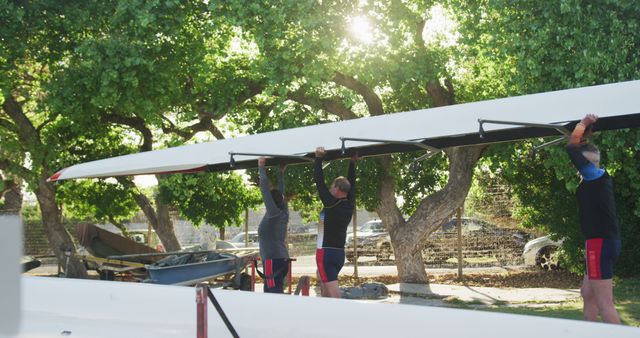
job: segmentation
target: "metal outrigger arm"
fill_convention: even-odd
[[[412,170],[416,171],[418,166],[417,162],[430,157],[441,152],[442,150],[425,144],[421,142],[417,141],[386,140],[376,139],[353,138],[347,137],[341,137],[339,138],[342,142],[341,151],[343,155],[346,153],[346,141],[367,142],[373,142],[385,144],[396,144],[411,145],[427,150],[426,154],[414,159],[410,165]]]
[[[425,159],[427,159],[439,153],[440,152],[430,152],[416,158],[411,162],[410,167],[410,168],[414,173],[418,171],[419,169],[419,162]]]
[[[485,138],[486,133],[482,125],[486,123],[493,124],[512,125],[517,126],[534,127],[541,128],[554,129],[565,136],[569,136],[571,133],[568,129],[563,126],[559,125],[522,122],[507,121],[491,120],[478,119],[479,127],[479,134],[480,138]]]
[[[346,147],[345,145],[346,141],[369,142],[388,144],[398,144],[411,145],[427,150],[431,152],[436,153],[441,151],[441,149],[436,148],[417,141],[407,141],[393,140],[371,139],[357,138],[343,137],[338,138],[342,141],[342,147],[341,149],[343,156],[346,152]]]
[[[540,149],[546,148],[553,145],[560,143],[564,141],[568,138],[567,136],[563,136],[561,137],[556,139],[539,145],[535,145],[532,147],[532,151],[531,153],[532,159],[535,159],[537,154],[537,150]]]
[[[235,155],[244,156],[260,156],[276,158],[290,158],[299,159],[311,162],[315,161],[314,160],[305,156],[297,155],[287,155],[277,154],[255,153],[249,153],[233,152],[229,152],[230,158],[229,164],[231,168],[235,167],[236,162],[234,157]]]

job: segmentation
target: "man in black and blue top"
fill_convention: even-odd
[[[614,264],[620,253],[621,247],[612,180],[608,173],[600,167],[600,153],[597,147],[586,142],[584,138],[590,136],[593,125],[597,120],[597,116],[588,113],[575,127],[570,137],[567,147],[567,151],[572,162],[579,171],[582,178],[576,193],[579,207],[579,217],[582,233],[586,239],[585,252],[587,274],[584,279],[581,291],[584,302],[583,308],[585,320],[596,321],[599,314],[606,323],[621,323],[614,305],[612,277]]]
[[[285,240],[289,215],[288,205],[284,196],[284,166],[281,167],[278,173],[278,189],[270,189],[265,167],[266,159],[262,157],[258,159],[259,175],[259,182],[262,198],[265,205],[266,211],[265,215],[261,221],[258,228],[260,255],[263,263],[264,283],[264,292],[269,293],[283,293],[284,283],[284,279],[288,272],[288,260],[289,256]]]
[[[330,190],[325,183],[322,162],[325,152],[324,148],[318,147],[315,152],[316,157],[314,169],[314,178],[320,198],[323,204],[322,214],[324,219],[323,226],[318,233],[318,247],[316,251],[316,261],[322,284],[322,297],[340,298],[340,294],[338,282],[338,275],[344,264],[345,256],[344,248],[346,237],[347,228],[351,220],[355,205],[355,163],[358,158],[356,154],[351,158],[347,178],[341,176],[333,180]]]

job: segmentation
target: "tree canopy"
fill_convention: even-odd
[[[255,203],[255,194],[237,174],[159,176],[158,195],[148,196],[135,189],[131,180],[70,182],[54,185],[44,180],[56,170],[75,163],[177,145],[328,122],[493,98],[639,78],[639,5],[631,1],[592,3],[568,0],[553,4],[509,1],[286,1],[276,4],[270,1],[66,1],[0,2],[0,17],[6,24],[0,27],[0,104],[0,169],[4,175],[22,179],[37,196],[52,247],[73,245],[69,237],[60,238],[60,202],[80,214],[120,223],[138,206],[158,228],[167,249],[179,247],[168,216],[169,203],[197,225],[203,222],[217,226],[238,223],[241,211]],[[407,164],[420,153],[365,159],[359,163],[358,204],[379,213],[392,236],[403,281],[426,281],[420,253],[422,242],[464,201],[477,160],[482,156],[483,147],[453,148],[422,162],[422,170],[412,171]],[[574,262],[580,258],[575,207],[566,204],[578,182],[561,147],[551,148],[534,161],[523,158],[531,142],[492,146],[482,163],[509,182],[520,202],[518,213],[527,224],[545,227],[568,239],[568,252]],[[602,134],[593,140],[604,148],[604,163],[615,178],[622,224],[635,224],[640,212],[635,152],[638,148],[638,133],[632,130]],[[287,169],[287,195],[293,198],[292,205],[313,218],[319,208],[309,166],[295,166]],[[457,24],[454,43],[439,33],[441,17]],[[327,177],[345,174],[344,160],[327,167]],[[629,227],[624,229],[626,244],[636,240],[640,233]],[[632,255],[622,257],[628,262],[640,258]]]
[[[508,1],[474,2],[450,1],[461,23],[461,39],[470,59],[478,58],[491,64],[491,67],[474,67],[473,77],[492,83],[490,78],[497,76],[502,85],[491,85],[495,96],[524,94],[639,79],[640,75],[640,15],[640,3],[629,1],[589,3],[578,1],[562,1],[552,5],[540,2],[515,3]],[[584,242],[579,230],[575,193],[579,179],[562,146],[555,146],[539,152],[535,160],[529,156],[532,143],[542,143],[542,139],[521,143],[492,146],[485,158],[488,165],[510,183],[519,202],[516,214],[526,225],[543,228],[565,239],[564,252],[573,269],[580,270],[584,268],[582,263]],[[591,140],[602,149],[602,164],[614,178],[617,206],[624,246],[617,270],[624,274],[633,274],[633,262],[640,258],[640,252],[630,244],[640,239],[640,232],[631,224],[636,224],[640,215],[640,185],[637,180],[639,163],[636,154],[640,146],[640,132],[634,129],[600,133]]]
[[[258,190],[247,186],[241,175],[232,172],[227,173],[179,174],[172,175],[161,181],[158,188],[161,199],[177,207],[181,215],[192,222],[196,226],[206,223],[220,229],[226,227],[243,225],[242,211],[257,206],[261,201]]]

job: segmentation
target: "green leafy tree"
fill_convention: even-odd
[[[64,112],[64,118],[79,127],[98,125],[107,130],[121,130],[128,135],[129,144],[140,152],[193,142],[198,133],[199,139],[224,138],[223,133],[218,126],[218,121],[226,115],[230,107],[251,97],[262,88],[246,70],[251,59],[245,50],[236,51],[233,42],[239,33],[210,13],[205,3],[195,2],[163,1],[159,2],[121,1],[104,5],[108,12],[103,16],[99,16],[92,27],[101,33],[85,36],[65,61],[63,72],[58,72],[48,85],[49,103],[55,111]],[[160,238],[165,248],[172,251],[180,249],[169,213],[170,205],[137,192],[133,196]],[[135,188],[130,178],[118,178],[119,184],[135,192]],[[97,158],[113,156],[111,152],[104,152]],[[166,175],[155,175],[160,183]],[[77,162],[90,160],[85,158]]]
[[[640,29],[640,4],[634,1],[588,2],[567,0],[551,4],[543,2],[480,1],[474,2],[450,1],[461,23],[460,30],[467,60],[481,60],[493,66],[473,68],[473,75],[481,80],[496,75],[503,80],[503,85],[490,87],[489,93],[496,96],[524,94],[636,79],[640,78]],[[529,144],[509,145],[492,147],[491,160],[493,167],[500,170],[512,185],[520,203],[518,213],[527,225],[544,228],[565,239],[565,252],[572,268],[581,270],[583,240],[580,234],[577,217],[577,205],[574,195],[579,179],[560,145],[543,151],[535,161],[526,157]],[[638,159],[636,155],[639,143],[640,130],[622,130],[603,133],[592,140],[602,148],[602,164],[614,178],[617,205],[623,240],[623,252],[616,268],[621,274],[638,274],[631,268],[640,257],[640,252],[631,245],[640,239],[640,232],[630,224],[637,224],[640,213],[640,192],[637,177]]]
[[[4,24],[0,29],[0,87],[2,91],[0,121],[0,170],[23,180],[38,198],[43,222],[51,247],[61,261],[65,257],[62,249],[74,248],[71,237],[62,226],[60,209],[55,195],[57,186],[45,180],[56,170],[72,164],[132,152],[134,148],[142,151],[185,142],[201,131],[220,138],[222,134],[213,122],[223,117],[230,103],[251,95],[255,82],[243,75],[243,59],[228,53],[235,32],[216,23],[204,3],[168,1],[158,2],[125,1],[117,2],[79,1],[61,3],[43,0],[31,3],[0,2],[0,16]],[[135,194],[134,198],[153,225],[167,250],[179,249],[166,204],[154,203],[144,194]],[[67,276],[85,276],[84,267],[73,258]],[[125,133],[130,141],[110,148],[113,132]],[[134,189],[131,181],[124,177],[119,183],[128,189]]]
[[[209,8],[241,31],[244,44],[256,47],[251,69],[265,86],[260,94],[236,107],[229,117],[239,124],[252,126],[244,130],[250,133],[389,113],[456,103],[453,77],[447,66],[451,50],[425,40],[424,33],[430,29],[428,22],[431,4],[418,1],[372,1],[364,3],[349,1],[325,2],[306,1],[284,2],[274,7],[268,2],[210,1]],[[358,198],[361,204],[377,211],[390,233],[401,280],[408,282],[427,282],[422,255],[424,242],[463,202],[471,183],[472,170],[483,148],[475,147],[444,149],[445,156],[437,156],[424,162],[424,169],[414,174],[407,169],[407,160],[410,156],[382,156],[359,164]],[[291,191],[307,206],[315,196],[309,168],[289,168]],[[327,173],[327,177],[337,174],[344,175],[344,162]],[[358,23],[370,27],[360,32],[351,31]],[[400,195],[405,203],[397,202]],[[411,215],[407,221],[404,214]]]
[[[72,219],[79,219],[102,223],[109,222],[117,227],[126,236],[128,236],[128,232],[125,222],[132,218],[139,209],[133,196],[134,192],[129,189],[125,189],[122,185],[115,183],[111,183],[101,180],[95,182],[84,180],[82,181],[72,181],[60,186],[57,192],[57,195],[60,202],[70,214]]]
[[[220,230],[222,238],[225,227],[243,225],[243,216],[246,209],[255,207],[262,202],[258,190],[247,185],[238,173],[225,173],[181,174],[171,175],[159,183],[159,194],[162,201],[176,206],[181,216],[190,221],[196,226],[205,223]]]
[[[31,3],[9,2],[0,2],[0,19],[4,23],[0,28],[0,87],[2,91],[0,117],[0,170],[9,175],[20,179],[36,195],[40,208],[43,226],[53,252],[61,262],[65,259],[65,251],[75,249],[70,234],[62,227],[61,216],[55,194],[56,187],[46,180],[61,163],[56,162],[56,154],[66,151],[67,140],[78,135],[60,132],[61,123],[49,105],[46,85],[64,64],[66,57],[77,45],[78,38],[93,33],[84,25],[92,19],[89,13],[102,14],[104,9],[101,2],[70,2],[40,1]],[[84,265],[72,257],[65,272],[70,277],[86,277]]]

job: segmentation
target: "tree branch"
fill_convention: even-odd
[[[433,82],[427,83],[426,88],[427,92],[433,101],[436,106],[443,106],[455,104],[455,98],[454,89],[452,84],[449,79],[445,79],[444,81],[446,88],[442,86],[439,82]]]
[[[56,120],[57,119],[57,115],[50,115],[43,123],[36,127],[37,132],[40,133],[41,130],[48,124]]]
[[[395,177],[391,176],[392,160],[391,155],[385,155],[377,158],[378,163],[382,166],[384,175],[377,192],[378,199],[379,201],[376,210],[380,216],[385,226],[389,226],[391,231],[396,231],[401,227],[392,225],[403,225],[405,222],[401,211],[398,207],[395,195]]]
[[[215,124],[211,124],[209,128],[209,132],[218,140],[225,139],[225,137],[223,134]]]
[[[34,174],[32,171],[20,165],[6,159],[1,159],[0,162],[0,170],[16,172],[19,176],[25,179]]]
[[[190,139],[193,135],[193,134],[195,134],[190,131],[184,130],[179,128],[169,119],[166,116],[162,115],[161,116],[162,121],[163,119],[163,123],[161,128],[164,133],[173,133],[186,140]]]
[[[101,115],[101,119],[103,122],[107,122],[115,124],[125,125],[130,127],[138,131],[142,134],[143,138],[143,143],[140,148],[141,151],[148,151],[152,150],[153,144],[153,136],[151,131],[146,125],[145,121],[141,118],[137,116],[131,117],[122,116],[114,113],[110,113],[112,114]]]
[[[118,222],[112,215],[107,216],[107,217],[110,223],[117,227],[121,232],[124,237],[130,238],[130,236],[129,232],[127,228],[122,222]]]
[[[427,92],[434,103],[437,107],[455,104],[455,94],[453,86],[449,79],[444,80],[445,88],[437,81],[428,82],[425,87]],[[416,30],[414,33],[415,45],[420,52],[427,55],[426,42],[423,35],[426,23],[426,20],[422,19],[416,25]]]
[[[425,48],[426,41],[424,39],[423,33],[425,28],[426,22],[424,19],[419,21],[416,25],[415,38],[414,36],[415,42],[417,47],[424,50]]]
[[[217,139],[225,139],[224,135],[213,122],[222,118],[227,115],[227,111],[223,111],[224,107],[209,107],[214,109],[212,110],[207,108],[204,102],[208,102],[208,98],[203,94],[194,95],[193,90],[195,86],[193,77],[188,75],[184,87],[185,95],[192,96],[200,101],[195,103],[195,109],[198,115],[198,122],[183,128],[179,128],[172,122],[163,116],[163,121],[162,130],[166,133],[174,133],[186,141],[192,138],[197,132],[208,131]],[[264,89],[264,84],[260,81],[247,81],[246,86],[247,89],[234,100],[237,104],[241,103],[261,93]]]
[[[5,112],[13,121],[16,128],[16,131],[21,141],[27,145],[31,144],[41,146],[41,141],[38,132],[31,122],[27,117],[19,104],[13,96],[7,95],[2,107]]]
[[[158,221],[158,217],[156,211],[147,196],[140,192],[133,181],[130,177],[124,177],[120,176],[115,179],[126,188],[134,191],[133,196],[134,199],[147,218],[147,219],[152,225],[154,229],[157,229]]]
[[[0,118],[0,127],[12,132],[17,133],[16,127],[15,126],[12,122],[6,119]]]
[[[369,87],[353,77],[345,75],[339,72],[336,72],[333,79],[335,83],[345,87],[354,91],[363,97],[364,100],[368,107],[371,116],[376,116],[383,115],[384,111],[382,102],[378,95]]]
[[[183,128],[179,128],[170,120],[163,116],[163,121],[168,124],[163,124],[162,128],[163,132],[168,133],[173,133],[181,137],[184,141],[191,139],[197,132],[206,131],[210,132],[216,139],[223,139],[225,138],[221,131],[217,127],[213,122],[211,116],[205,113],[199,113],[199,121],[187,127]]]
[[[449,217],[453,211],[463,204],[466,197],[471,186],[473,174],[473,169],[487,145],[475,145],[477,146],[456,147],[444,149],[449,159],[449,178],[447,184],[440,190],[423,199],[417,209],[407,222],[407,232],[403,235],[413,237],[417,236],[421,238],[433,231]],[[432,227],[424,227],[419,223],[428,218]]]
[[[338,99],[332,98],[312,98],[308,96],[301,90],[296,91],[287,93],[287,98],[293,101],[306,105],[324,110],[339,117],[343,120],[346,120],[358,118],[356,114],[343,104],[343,102]]]

